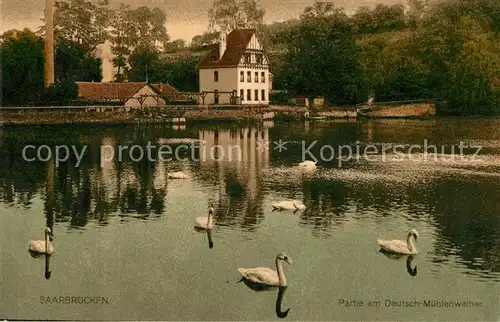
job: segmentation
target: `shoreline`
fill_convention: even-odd
[[[352,106],[348,107],[311,108],[281,105],[232,107],[222,107],[168,106],[158,108],[136,109],[126,111],[123,107],[117,110],[114,106],[108,111],[106,107],[96,106],[87,106],[87,110],[80,108],[73,110],[61,108],[45,107],[38,107],[32,110],[25,108],[0,110],[0,124],[5,127],[30,126],[58,126],[62,125],[79,126],[110,126],[152,124],[165,124],[180,125],[202,123],[252,123],[266,121],[293,121],[306,120],[310,121],[323,120],[340,120],[344,119],[360,121],[374,119],[429,119],[447,115],[441,115],[436,112],[435,106],[428,104],[414,104],[410,105],[397,105],[389,107],[378,108],[372,111],[363,112],[360,108]],[[304,117],[308,111],[309,117]]]

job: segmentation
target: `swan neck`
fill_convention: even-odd
[[[412,253],[416,253],[417,251],[416,244],[415,246],[413,235],[409,234],[407,237],[407,242],[408,250]]]
[[[283,270],[283,265],[282,261],[277,258],[276,259],[276,264],[277,270],[280,286],[285,286],[287,285],[287,281]]]

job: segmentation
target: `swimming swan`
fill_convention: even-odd
[[[173,179],[186,179],[188,176],[182,172],[175,172],[173,173],[168,173],[168,178]]]
[[[51,242],[53,239],[53,235],[51,229],[47,227],[45,230],[45,240],[36,240],[30,241],[29,247],[29,251],[32,253],[37,254],[51,254],[54,252],[54,248]]]
[[[213,228],[214,224],[213,213],[214,215],[214,209],[211,205],[209,208],[208,217],[197,217],[195,220],[195,228],[198,229],[206,230],[210,230]]]
[[[297,211],[298,210],[302,210],[306,209],[306,207],[303,203],[302,201],[294,200],[284,200],[286,201],[282,201],[272,204],[273,210],[293,210]]]
[[[418,237],[418,233],[414,228],[407,234],[406,242],[401,240],[386,240],[376,239],[383,251],[399,254],[409,255],[413,255],[419,253],[412,238],[411,239],[412,235],[416,241]]]
[[[317,161],[313,161],[308,160],[304,161],[300,163],[299,163],[298,167],[301,168],[315,168],[316,166]]]
[[[282,261],[284,261],[291,265],[292,265],[292,259],[284,253],[279,253],[276,257],[275,263],[277,271],[266,267],[246,268],[238,268],[238,272],[242,275],[242,278],[248,280],[253,283],[266,285],[273,286],[287,286],[287,282],[286,278],[284,274]]]

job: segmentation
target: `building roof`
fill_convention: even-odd
[[[168,83],[152,83],[148,84],[151,85],[155,90],[164,95],[168,96],[169,94],[178,93],[179,91],[179,90],[175,88],[175,87]]]
[[[125,101],[131,97],[147,84],[146,82],[135,82],[113,83],[91,82],[76,82],[78,89],[78,96],[85,99],[90,100],[117,100]]]
[[[256,33],[256,29],[244,29],[238,28],[227,34],[226,48],[224,54],[219,61],[219,46],[213,49],[197,64],[197,68],[233,67],[239,64],[241,57],[253,35]]]
[[[116,100],[125,101],[129,99],[147,84],[154,91],[160,95],[169,96],[180,91],[168,83],[158,83],[136,82],[111,83],[93,82],[76,82],[78,89],[78,96],[85,99],[98,101],[99,100]]]

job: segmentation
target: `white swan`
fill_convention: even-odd
[[[287,286],[287,281],[283,270],[283,266],[282,261],[284,261],[291,265],[292,265],[292,259],[284,253],[279,253],[276,257],[275,264],[276,262],[276,271],[272,269],[266,267],[246,268],[238,268],[238,272],[242,275],[242,278],[247,280],[253,283],[258,284],[272,286]]]
[[[51,254],[54,252],[54,248],[51,242],[53,239],[53,235],[51,229],[47,227],[45,230],[45,240],[36,240],[30,241],[29,247],[29,251],[36,254]]]
[[[304,210],[306,207],[303,203],[302,201],[294,200],[287,200],[278,202],[272,204],[273,210]]]
[[[382,250],[392,253],[408,255],[413,255],[418,253],[415,243],[411,237],[414,237],[416,243],[418,237],[418,233],[414,228],[407,234],[406,242],[401,240],[385,240],[377,239],[377,243],[378,242]]]
[[[188,177],[185,173],[181,172],[175,172],[171,173],[168,173],[168,178],[173,179],[186,179]]]
[[[213,228],[214,224],[213,213],[214,215],[214,210],[212,206],[210,206],[208,214],[208,217],[197,217],[195,220],[195,228],[197,229],[210,230]]]
[[[299,163],[298,167],[301,168],[305,168],[309,169],[317,167],[316,166],[317,161],[313,161],[307,160],[300,163]]]

